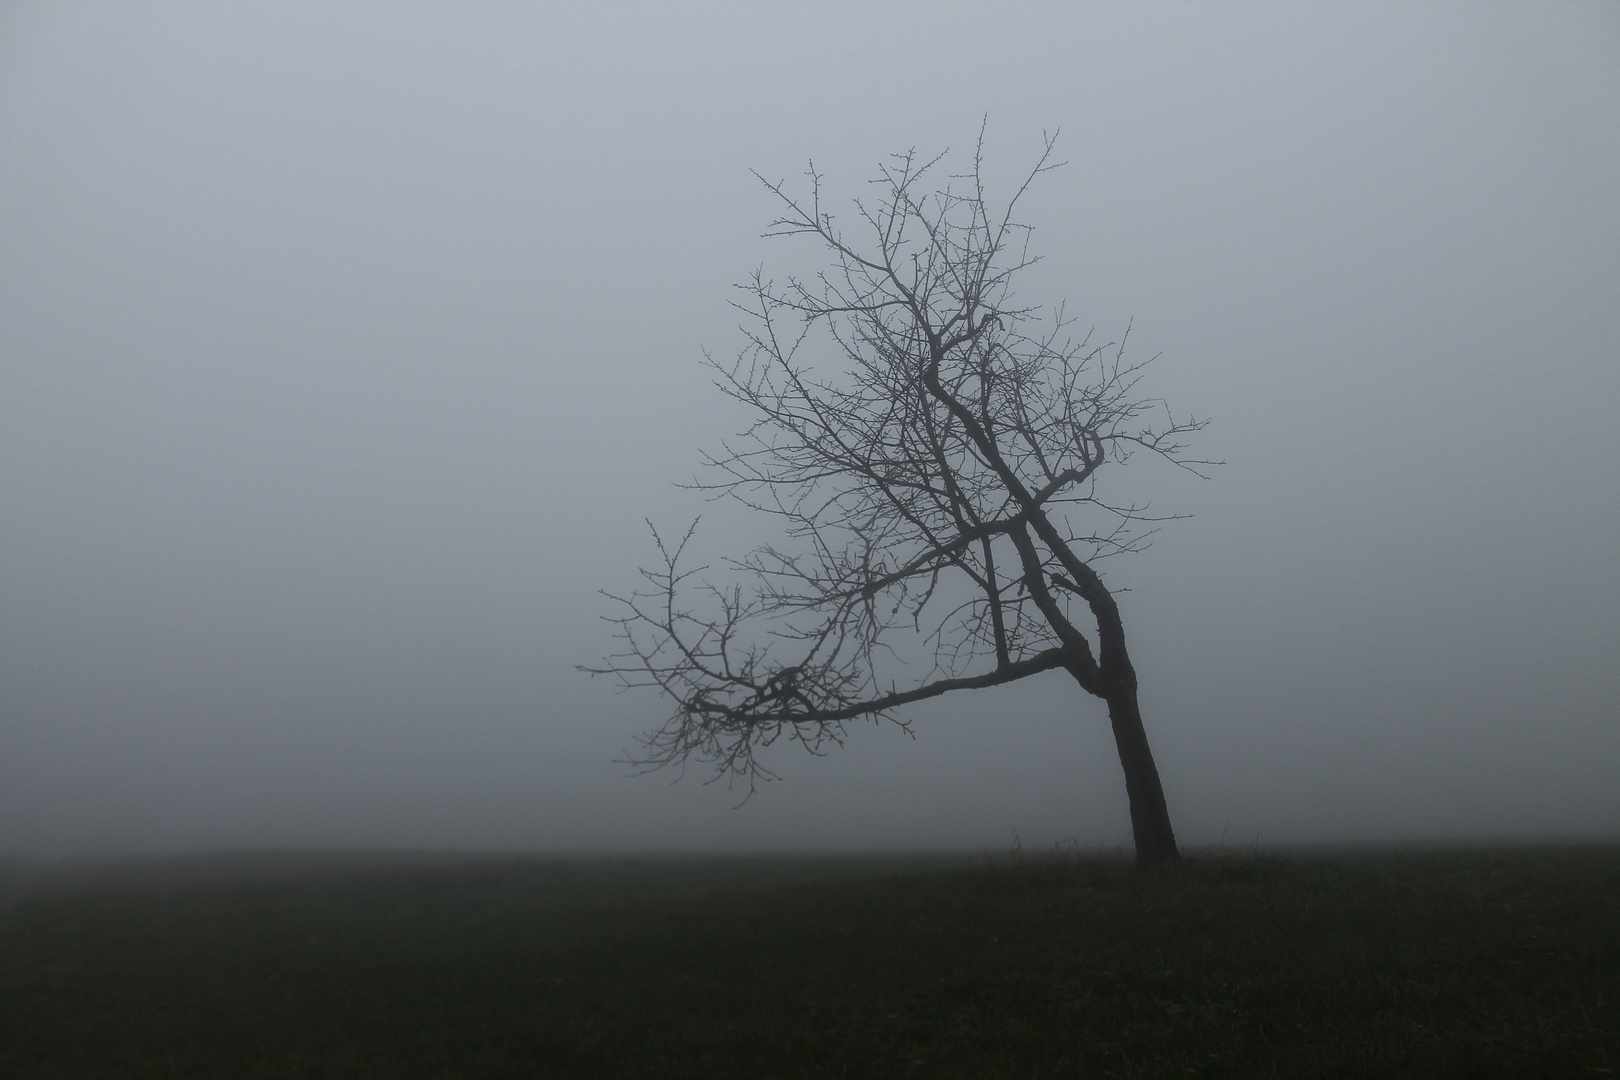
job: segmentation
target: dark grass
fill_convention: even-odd
[[[1589,847],[1323,855],[1228,854],[1194,857],[1178,872],[1139,874],[1122,858],[640,860],[233,858],[138,865],[38,879],[0,910],[0,1075],[11,1077],[1292,1077],[1602,1077],[1620,1072],[1620,847]]]

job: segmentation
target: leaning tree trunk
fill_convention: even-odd
[[[1138,867],[1172,865],[1180,859],[1159,777],[1142,721],[1134,688],[1123,686],[1103,695],[1108,704],[1110,720],[1125,778]]]
[[[1094,665],[1083,649],[1069,670],[1084,689],[1107,701],[1116,747],[1124,771],[1138,867],[1173,865],[1180,859],[1161,784],[1137,703],[1137,681],[1125,643],[1124,627],[1116,602],[1093,569],[1072,556],[1063,560],[1076,578],[1070,588],[1084,598],[1097,621],[1098,659]],[[1042,518],[1037,527],[1045,526],[1042,536],[1054,550],[1064,551],[1055,529]]]

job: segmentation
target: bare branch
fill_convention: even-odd
[[[648,765],[706,759],[732,779],[767,777],[754,752],[786,736],[817,753],[842,740],[847,720],[881,715],[954,690],[988,687],[1061,667],[1137,727],[1134,677],[1115,600],[1090,563],[1141,548],[1162,518],[1099,487],[1102,478],[1140,452],[1196,473],[1211,463],[1187,456],[1187,438],[1204,427],[1137,391],[1144,365],[1125,356],[1130,327],[1115,344],[1076,338],[1065,310],[1022,306],[1012,291],[1017,276],[1038,262],[1015,209],[1036,179],[1056,168],[1054,134],[1003,205],[993,206],[984,179],[982,125],[969,172],[927,188],[945,155],[924,160],[911,150],[880,166],[869,198],[854,201],[855,240],[847,237],[825,204],[822,177],[811,164],[803,197],[756,173],[781,210],[764,235],[818,243],[828,262],[814,278],[773,281],[758,270],[739,288],[745,346],[732,363],[706,358],[721,391],[751,409],[755,422],[706,459],[706,474],[691,485],[708,496],[729,498],[780,521],[785,539],[726,563],[723,581],[682,564],[693,530],[671,546],[653,533],[661,565],[643,572],[644,590],[613,598],[622,650],[591,670],[631,687],[654,687],[675,704],[670,719],[645,744]]]

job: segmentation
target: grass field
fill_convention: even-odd
[[[242,856],[146,863],[39,877],[0,908],[0,1076],[9,1077],[968,1077],[1600,1077],[1620,1074],[1620,848],[1589,847],[1320,855],[1224,854],[1191,858],[1179,872],[1139,874],[1124,859],[1096,856],[978,859],[547,859]]]

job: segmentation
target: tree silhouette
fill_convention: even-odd
[[[744,285],[747,345],[733,363],[709,362],[723,391],[753,411],[753,425],[706,459],[706,478],[692,485],[780,520],[784,539],[721,566],[687,566],[692,528],[673,543],[653,531],[659,557],[638,591],[614,598],[622,650],[588,671],[661,690],[675,705],[663,727],[645,738],[643,764],[707,760],[735,781],[768,776],[755,751],[786,736],[817,752],[843,740],[846,722],[861,717],[898,718],[893,710],[952,691],[994,686],[1058,668],[1106,704],[1125,776],[1138,863],[1171,863],[1180,857],[1137,702],[1137,684],[1116,599],[1094,568],[1098,559],[1140,549],[1155,520],[1142,505],[1104,495],[1097,478],[1143,453],[1195,471],[1184,440],[1204,423],[1174,420],[1162,402],[1136,392],[1142,364],[1126,361],[1124,344],[1075,340],[1065,312],[1017,306],[1012,281],[1037,261],[1014,211],[1034,180],[1054,168],[1052,140],[1002,210],[992,209],[982,180],[982,132],[970,172],[926,188],[944,160],[897,154],[872,182],[877,197],[853,202],[861,240],[849,239],[823,205],[823,179],[811,166],[805,198],[759,176],[783,207],[766,236],[810,238],[822,248],[827,267],[813,277],[776,283],[759,271]]]

